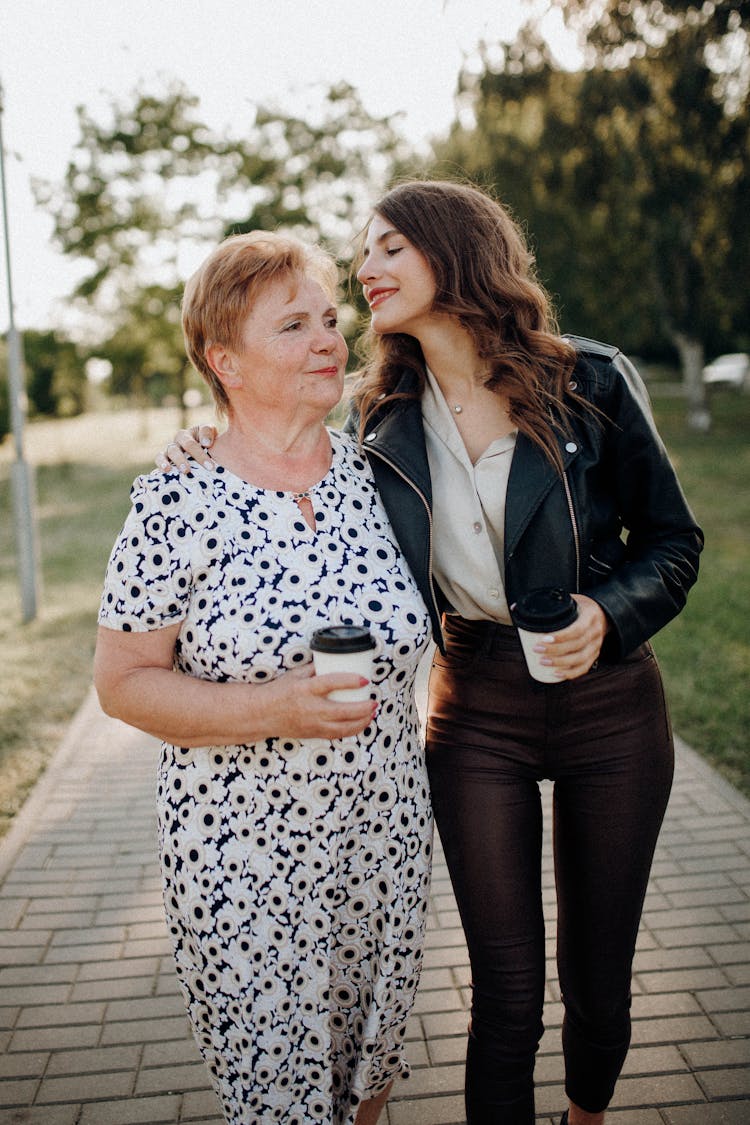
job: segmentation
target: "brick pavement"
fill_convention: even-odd
[[[156,858],[153,798],[157,742],[101,714],[92,693],[86,701],[0,850],[0,1125],[221,1125],[217,1105],[187,1026],[173,971],[162,911]],[[750,1114],[750,804],[686,747],[680,744],[675,785],[650,884],[635,966],[633,1045],[608,1118],[614,1125],[749,1125]],[[408,1033],[412,1078],[397,1085],[388,1108],[386,1125],[463,1125],[462,1072],[469,986],[467,955],[445,867],[438,849],[433,885],[425,970]],[[546,1030],[537,1067],[537,1121],[556,1125],[562,1106],[559,991],[550,943]],[[549,932],[553,932],[554,896],[547,836],[544,883]]]

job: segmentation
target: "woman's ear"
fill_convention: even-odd
[[[221,344],[212,344],[206,349],[205,356],[206,360],[211,369],[225,387],[238,387],[242,382],[237,361],[233,352]]]

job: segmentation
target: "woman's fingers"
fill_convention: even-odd
[[[367,687],[369,683],[367,679],[356,673],[349,673],[337,672],[315,675],[311,679],[311,690],[324,697],[330,696],[330,692],[344,690],[356,690]]]
[[[572,625],[552,636],[541,638],[535,648],[542,656],[542,663],[554,669],[561,679],[573,679],[588,672],[599,656],[602,644],[608,628],[608,622],[603,610],[594,600],[584,595],[572,595],[578,604],[578,617]]]
[[[210,470],[216,466],[210,455],[209,448],[215,439],[217,432],[215,427],[208,425],[201,425],[190,430],[182,429],[177,432],[174,438],[156,458],[156,466],[166,472],[176,468],[183,473],[190,473],[189,458]]]
[[[197,440],[202,448],[207,449],[211,447],[216,439],[218,432],[215,426],[207,424],[202,424],[192,430],[193,435],[197,437]]]
[[[337,673],[311,677],[309,683],[310,689],[318,701],[318,712],[320,720],[326,728],[336,732],[328,737],[341,737],[345,734],[359,733],[370,723],[377,709],[377,701],[368,696],[361,700],[332,700],[329,693],[344,690],[354,690],[368,687],[368,682],[364,677],[350,673]]]
[[[279,695],[280,725],[287,736],[303,738],[314,737],[333,739],[358,734],[369,725],[377,708],[377,702],[368,696],[365,700],[341,701],[330,699],[330,692],[345,689],[351,690],[366,687],[368,683],[363,677],[352,673],[340,673],[315,676],[311,664],[286,674],[273,682]]]

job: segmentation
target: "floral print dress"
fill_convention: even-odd
[[[333,466],[311,493],[317,527],[309,528],[291,494],[255,488],[220,467],[211,473],[196,466],[190,476],[155,473],[135,480],[132,508],[109,561],[99,623],[112,629],[146,631],[181,621],[174,667],[199,678],[260,684],[309,661],[311,632],[327,623],[367,624],[377,640],[373,688],[381,702],[374,720],[360,736],[332,741],[273,738],[252,744],[185,748],[164,743],[158,773],[158,817],[166,915],[189,1018],[230,1124],[352,1125],[359,1102],[375,1096],[408,1068],[403,1056],[404,1029],[419,979],[427,904],[432,823],[413,687],[416,668],[428,642],[429,624],[424,604],[397,546],[366,461],[350,438],[332,430]]]

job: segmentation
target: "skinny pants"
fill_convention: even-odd
[[[541,888],[542,815],[539,780],[553,779],[553,837],[557,908],[557,962],[564,1009],[563,1044],[567,1096],[592,1114],[606,1109],[629,1048],[632,959],[654,851],[668,800],[673,771],[673,744],[658,666],[648,644],[619,663],[601,666],[577,680],[544,686],[530,678],[514,628],[450,616],[446,618],[447,655],[437,654],[431,671],[426,746],[434,810],[469,949],[472,975],[472,1004],[467,1053],[466,1102],[468,1125],[534,1125],[534,1061],[541,1036],[545,977],[545,938]]]

